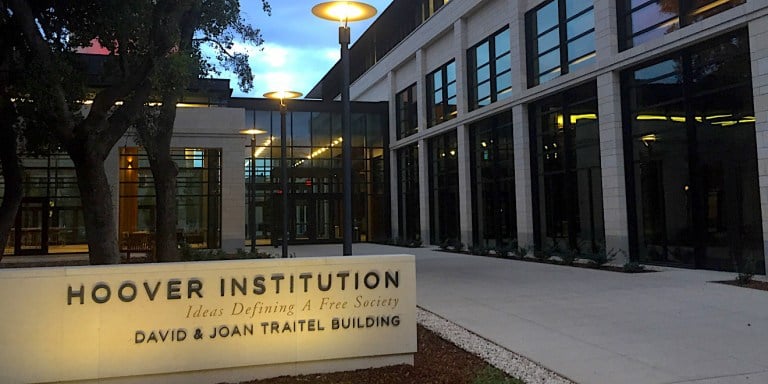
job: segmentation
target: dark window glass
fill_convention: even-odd
[[[397,150],[398,160],[398,188],[399,236],[400,240],[408,242],[415,240],[421,240],[420,225],[419,173],[418,158],[418,146],[416,144]]]
[[[473,244],[490,247],[510,245],[517,235],[514,159],[511,113],[505,112],[473,124],[470,128],[472,153],[471,158],[473,218]]]
[[[439,68],[435,71],[427,75],[427,120],[428,128],[456,117],[456,74],[454,60]]]
[[[457,138],[456,131],[451,132],[429,140],[429,179],[430,227],[431,233],[430,238],[431,244],[439,244],[447,240],[460,240],[459,225],[459,202]]]
[[[509,32],[507,27],[486,39],[467,51],[468,62],[469,102],[470,111],[502,99],[511,96],[511,85],[512,81],[511,74]]]
[[[657,61],[622,73],[626,115],[625,133],[626,147],[632,149],[627,161],[632,170],[627,172],[628,185],[636,185],[631,192],[630,213],[634,218],[631,224],[635,256],[641,261],[728,270],[753,262],[759,273],[764,273],[762,226],[757,169],[753,101],[748,41],[745,31],[739,31],[679,52]]]
[[[289,193],[289,242],[341,242],[342,226],[342,141],[339,114],[326,112],[291,112],[291,118],[286,120],[289,139],[287,153]],[[389,231],[389,207],[386,168],[385,134],[388,123],[385,115],[381,113],[354,113],[351,118],[353,171],[353,235],[356,241],[386,241]],[[249,217],[251,205],[255,216],[252,223],[256,228],[256,242],[264,245],[278,243],[282,217],[280,167],[281,153],[279,113],[275,111],[255,112],[255,116],[262,114],[269,134],[256,136],[253,157],[246,157],[246,217]],[[251,236],[247,226],[245,233]]]
[[[528,53],[528,65],[529,87],[544,83],[556,77],[573,71],[579,68],[593,63],[595,55],[594,28],[594,13],[592,0],[552,0],[527,13],[526,18]]]
[[[619,9],[620,43],[620,49],[627,49],[657,38],[691,24],[739,5],[744,4],[746,0],[618,0]]]
[[[534,183],[535,201],[539,213],[535,230],[537,245],[553,252],[575,249],[581,252],[591,252],[600,247],[604,241],[604,229],[602,199],[602,188],[596,90],[596,84],[590,83],[548,98],[531,105],[532,155],[535,160],[535,179]]]
[[[177,186],[177,228],[179,240],[196,248],[221,248],[221,150],[202,148],[175,148],[170,151],[174,161],[180,170],[176,178]],[[121,147],[120,152],[120,197],[119,228],[122,240],[137,233],[153,233],[155,229],[155,188],[147,156],[143,149],[134,147]]]

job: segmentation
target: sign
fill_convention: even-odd
[[[415,288],[414,256],[343,257],[206,262],[0,270],[0,383],[81,380],[302,362],[414,353],[416,349]]]

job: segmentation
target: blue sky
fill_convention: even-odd
[[[230,85],[234,89],[233,96],[261,97],[266,92],[280,90],[293,90],[306,94],[327,72],[339,58],[338,24],[315,17],[311,12],[311,7],[323,1],[317,0],[271,0],[272,15],[268,16],[261,11],[261,0],[240,0],[243,17],[254,26],[261,29],[265,42],[261,50],[249,46],[239,45],[235,48],[249,53],[251,66],[254,76],[254,88],[247,95],[238,88],[236,79],[231,80]],[[378,14],[373,19],[350,23],[353,43],[370,25]],[[365,2],[377,8],[380,14],[393,0],[366,0]],[[230,74],[222,73],[221,77],[234,77]]]

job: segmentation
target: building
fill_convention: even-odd
[[[484,246],[531,245],[539,249],[624,250],[631,261],[697,268],[732,270],[753,263],[758,273],[765,273],[768,221],[768,3],[763,0],[395,0],[351,48],[355,178],[355,240],[376,242],[390,238],[419,239],[431,245],[450,240]],[[179,233],[196,247],[232,249],[243,246],[247,227],[245,195],[255,197],[257,239],[258,244],[277,244],[270,230],[278,225],[275,199],[281,192],[274,174],[279,153],[277,103],[266,100],[232,99],[222,91],[202,108],[181,109],[174,142],[181,167]],[[340,239],[339,124],[340,63],[336,64],[307,96],[312,100],[292,100],[289,133],[291,188],[290,221],[291,242],[334,242]],[[73,174],[64,157],[37,158],[17,228],[15,253],[51,251],[51,245],[66,245],[81,232],[53,218],[66,217],[77,227]],[[128,137],[110,158],[122,233],[151,231],[151,183],[139,147]],[[248,139],[236,133],[243,126],[270,129],[258,148],[245,148]],[[19,240],[37,236],[32,250]]]
[[[438,244],[448,239],[491,246],[513,242],[545,248],[593,249],[603,247],[627,251],[631,260],[696,268],[733,270],[752,261],[760,273],[765,273],[768,206],[768,3],[762,0],[463,0],[459,1],[395,0],[352,48],[352,100],[389,102],[390,191],[393,235]],[[332,100],[338,95],[340,72],[338,63],[307,96]]]
[[[177,165],[178,240],[194,248],[232,251],[250,244],[248,201],[255,201],[253,224],[257,227],[255,242],[261,246],[277,245],[281,239],[272,231],[281,229],[279,197],[283,192],[280,188],[280,121],[279,104],[276,100],[232,98],[228,80],[202,80],[190,90],[177,112],[172,143],[172,154]],[[341,242],[341,109],[339,103],[310,100],[291,100],[287,117],[287,137],[289,174],[289,243]],[[73,164],[65,152],[55,152],[50,155],[24,158],[24,198],[5,251],[6,255],[79,253],[88,251],[82,208]],[[356,241],[385,241],[389,236],[388,161],[386,149],[386,103],[354,103],[353,125],[354,177],[354,233]],[[136,139],[135,132],[129,131],[106,159],[105,166],[113,191],[113,198],[121,240],[149,237],[154,230],[155,203],[154,186],[147,156]],[[268,133],[256,137],[257,146],[249,149],[250,139],[238,131],[251,128],[263,129]],[[253,185],[253,200],[247,199]]]

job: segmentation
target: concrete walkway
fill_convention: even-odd
[[[411,249],[370,244],[354,244],[354,255],[415,253],[417,262],[418,305],[582,384],[655,383],[768,383],[768,292],[716,284],[709,281],[734,279],[735,274],[708,271],[669,269],[657,273],[627,274],[440,252],[427,248]],[[290,246],[299,257],[336,255],[341,252],[341,245]]]

